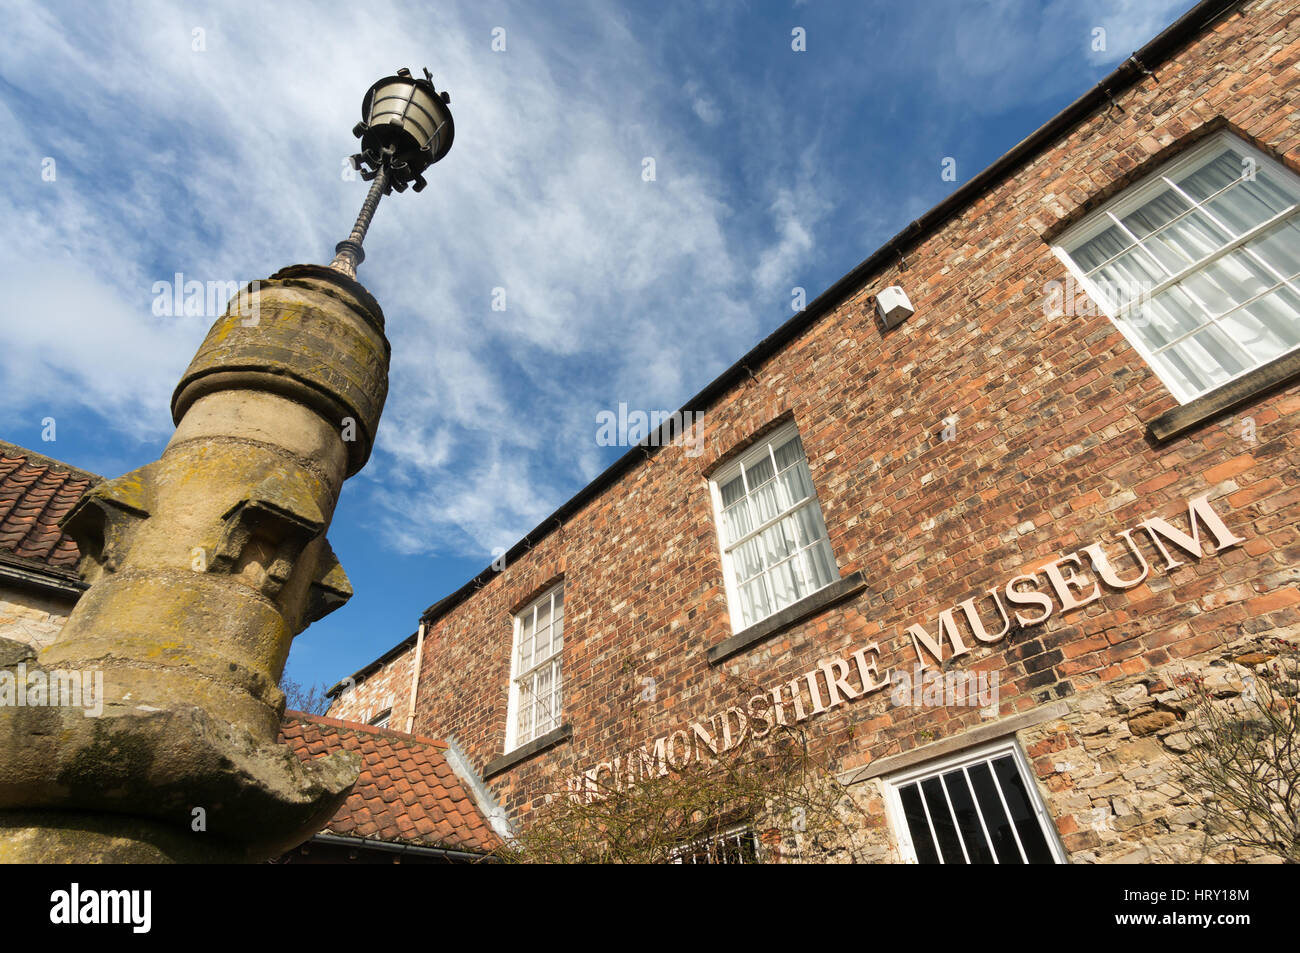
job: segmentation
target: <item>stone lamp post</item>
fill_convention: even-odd
[[[329,267],[295,264],[244,290],[213,325],[175,390],[171,408],[177,429],[159,460],[91,490],[64,521],[83,554],[81,569],[90,585],[57,639],[38,656],[21,644],[0,639],[0,675],[46,685],[43,701],[29,691],[24,704],[0,705],[0,862],[254,861],[274,857],[317,832],[341,805],[356,779],[360,764],[349,752],[304,763],[276,738],[285,702],[278,685],[294,636],[352,596],[351,584],[325,538],[344,482],[367,463],[385,400],[390,352],[380,305],[355,279],[365,234],[381,195],[426,185],[421,173],[449,151],[454,132],[446,93],[402,70],[372,86],[363,103],[362,151],[351,160],[372,185],[356,224]],[[102,683],[102,711],[96,714],[70,690],[94,685]]]

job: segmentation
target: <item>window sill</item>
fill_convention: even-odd
[[[527,743],[516,748],[491,762],[484,769],[482,777],[486,780],[509,769],[534,756],[571,739],[573,733],[571,724],[565,724]]]
[[[1202,424],[1255,399],[1300,380],[1300,350],[1294,350],[1188,403],[1163,414],[1148,424],[1148,435],[1156,441],[1162,442],[1183,434]]]
[[[766,618],[744,629],[710,649],[707,656],[710,664],[715,665],[728,658],[799,623],[839,602],[856,595],[866,589],[865,576],[861,571],[857,571]]]

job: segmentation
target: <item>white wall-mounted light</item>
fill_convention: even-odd
[[[907,295],[900,286],[890,286],[881,290],[876,297],[875,307],[880,320],[886,330],[892,329],[912,315],[915,310]]]

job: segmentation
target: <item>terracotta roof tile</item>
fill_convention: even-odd
[[[338,750],[355,750],[362,758],[361,776],[347,800],[325,828],[336,833],[418,845],[487,853],[502,843],[485,820],[463,784],[446,761],[444,743],[414,735],[297,712],[287,712],[281,728],[281,740],[289,744],[304,761]]]
[[[51,570],[61,576],[76,578],[76,566],[81,556],[75,542],[61,531],[58,524],[90,488],[102,481],[102,477],[70,466],[5,441],[0,441],[0,553],[36,568]]]

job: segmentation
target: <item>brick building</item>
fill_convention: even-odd
[[[1300,284],[1300,10],[1281,0],[1201,3],[1067,109],[877,251],[742,358],[683,408],[690,429],[666,423],[529,534],[503,560],[425,611],[418,634],[334,689],[333,716],[365,719],[379,706],[414,711],[414,732],[455,739],[517,829],[564,778],[616,785],[700,753],[768,735],[774,722],[798,724],[861,809],[868,857],[905,862],[1187,860],[1201,856],[1204,810],[1177,782],[1190,744],[1182,684],[1207,679],[1220,699],[1248,694],[1263,662],[1285,661],[1300,634]]]

